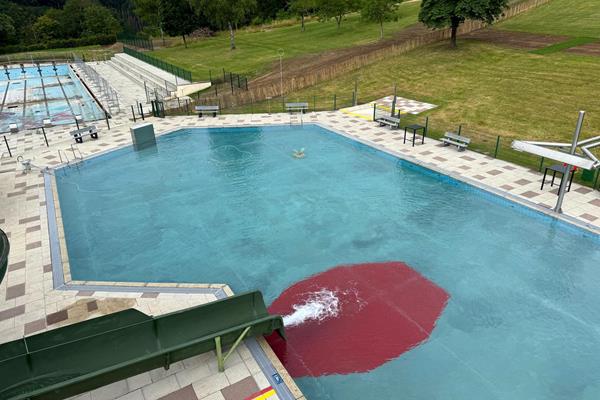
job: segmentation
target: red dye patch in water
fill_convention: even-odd
[[[266,339],[293,377],[344,374],[369,371],[400,355],[428,339],[450,296],[442,289],[402,262],[388,262],[343,266],[339,266],[301,281],[286,289],[269,307],[270,312],[285,316],[287,341],[283,341],[276,333]]]

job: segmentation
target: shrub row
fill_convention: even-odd
[[[98,35],[94,36],[90,36],[81,38],[59,39],[52,40],[45,42],[27,45],[19,44],[0,47],[0,54],[16,53],[61,48],[69,48],[93,45],[110,45],[115,43],[116,39],[115,35]]]

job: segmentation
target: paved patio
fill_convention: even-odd
[[[133,123],[123,114],[111,121],[111,130],[107,129],[105,122],[99,121],[100,136],[98,140],[87,140],[73,152],[71,148],[72,140],[66,127],[55,127],[47,130],[50,147],[46,147],[42,136],[31,132],[8,136],[14,157],[0,159],[0,226],[8,233],[11,243],[8,274],[0,286],[0,343],[131,307],[152,315],[157,315],[215,300],[219,289],[230,295],[230,290],[224,283],[190,284],[132,284],[96,282],[74,282],[67,278],[61,286],[56,285],[52,262],[44,176],[37,170],[23,175],[15,156],[22,155],[40,167],[55,167],[61,163],[58,150],[72,158],[80,152],[84,157],[131,143],[129,128]],[[555,190],[540,191],[541,173],[470,151],[458,152],[453,147],[444,147],[435,140],[427,138],[424,145],[403,144],[401,133],[340,112],[325,112],[304,115],[304,123],[314,122],[423,165],[549,213],[556,200]],[[257,359],[243,345],[227,364],[226,373],[217,373],[215,354],[208,353],[173,365],[170,370],[155,370],[96,390],[78,397],[88,399],[210,399],[281,398],[280,389],[275,386],[270,372],[260,368]],[[184,126],[237,126],[290,123],[289,114],[248,114],[199,119],[195,116],[170,117],[165,119],[149,118],[158,133]],[[571,192],[566,195],[564,210],[566,218],[594,232],[600,232],[600,193],[574,183]],[[263,340],[258,340],[258,344],[284,379],[294,399],[303,396]],[[1,143],[0,152],[6,151]]]

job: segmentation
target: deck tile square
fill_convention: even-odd
[[[160,398],[159,400],[199,400],[194,390],[192,385],[188,385],[172,393]]]
[[[533,182],[526,179],[520,179],[514,182],[515,183],[519,185],[526,185],[531,183]]]
[[[0,321],[6,320],[6,319],[21,315],[25,313],[25,305],[22,305],[2,311],[0,311]]]
[[[504,168],[503,169],[510,170],[514,170],[517,168],[510,165],[506,165],[502,167]]]
[[[86,304],[88,313],[89,312],[92,312],[98,310],[98,305],[96,301],[95,300],[90,302],[89,302]]]
[[[26,245],[26,250],[30,250],[35,249],[41,247],[41,241],[37,241],[37,242],[30,243]]]
[[[579,217],[587,220],[591,222],[598,220],[598,217],[592,215],[588,213],[583,213],[585,214],[581,214]]]
[[[531,191],[527,191],[523,193],[521,193],[521,196],[528,198],[532,198],[540,195],[540,193],[535,192]]]
[[[480,180],[486,179],[486,177],[478,174],[478,175],[473,176],[473,178]]]
[[[47,325],[50,325],[58,323],[68,319],[68,315],[67,310],[62,310],[57,312],[49,314],[46,317]]]
[[[6,300],[10,300],[25,295],[25,285],[23,282],[22,284],[18,284],[13,286],[7,287],[6,292]]]
[[[225,399],[226,400],[243,400],[254,393],[256,393],[259,389],[258,385],[252,376],[245,378],[238,382],[222,389],[221,392]]]
[[[503,173],[504,172],[496,169],[493,170],[487,172],[487,173],[494,176],[498,175]]]
[[[472,161],[476,160],[475,158],[465,155],[461,156],[460,157],[460,158],[468,161]]]
[[[587,194],[592,192],[594,191],[590,188],[586,187],[581,186],[583,187],[579,187],[576,189],[574,189],[575,192],[583,194]]]
[[[77,292],[76,296],[80,296],[85,297],[93,296],[95,292],[93,291],[87,291],[81,290],[83,291],[78,291],[78,294]]]
[[[27,227],[26,229],[26,233],[30,233],[32,232],[39,231],[41,228],[40,224],[35,226]],[[36,197],[37,199],[37,196]]]
[[[27,335],[37,332],[46,328],[46,320],[47,319],[43,318],[38,320],[27,323],[24,326],[24,334]]]
[[[157,292],[144,292],[141,296],[141,298],[155,298],[159,296],[159,293]]]
[[[19,269],[25,268],[26,264],[25,260],[20,262],[18,262],[11,264],[9,264],[8,269],[9,273],[11,271],[21,270]]]
[[[588,203],[597,207],[600,207],[600,199],[595,199],[591,201]]]
[[[40,216],[38,215],[36,216],[29,217],[27,218],[21,219],[17,222],[20,224],[25,224],[31,222],[40,220]]]
[[[502,185],[501,188],[508,191],[513,190],[514,188],[513,186],[506,184],[504,185]]]
[[[51,264],[47,264],[43,266],[43,271],[44,273],[48,273],[52,272],[52,266]]]

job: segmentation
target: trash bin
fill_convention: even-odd
[[[581,177],[582,181],[588,182],[592,182],[594,180],[597,169],[591,170],[586,170],[584,169],[583,168]]]

